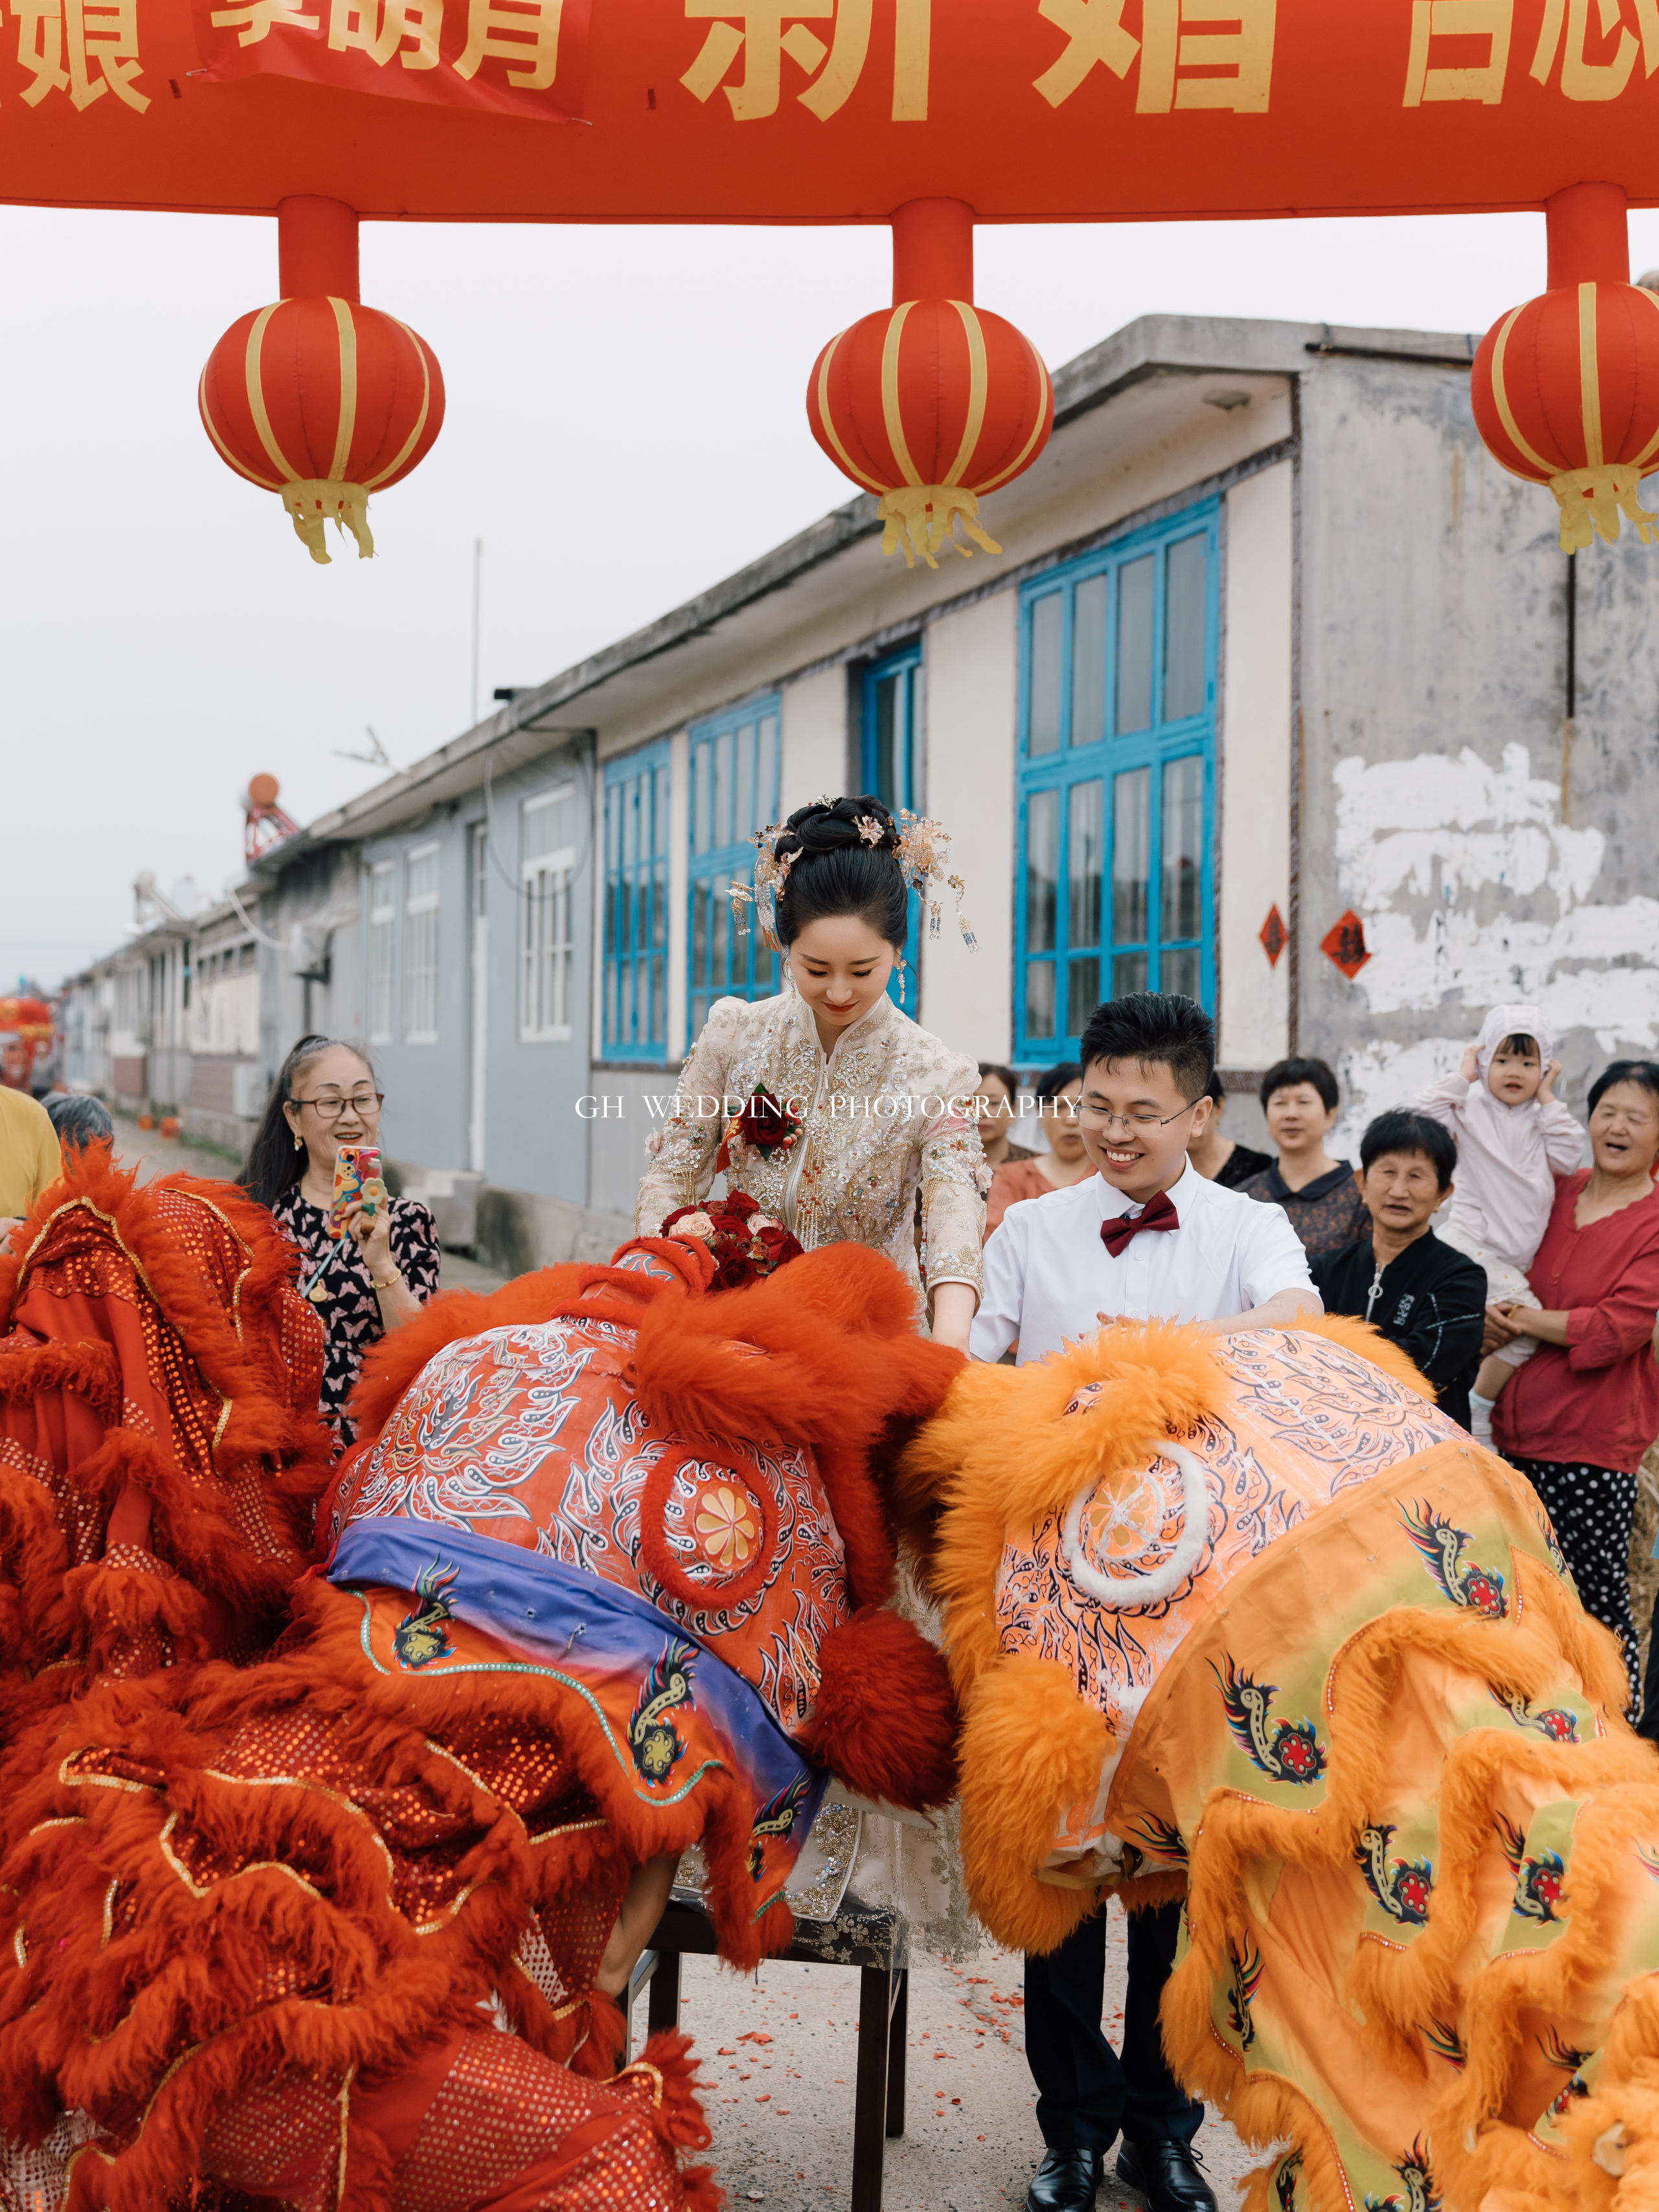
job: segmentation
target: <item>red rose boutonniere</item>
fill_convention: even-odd
[[[678,1209],[665,1219],[662,1234],[699,1243],[711,1253],[716,1262],[716,1273],[710,1288],[720,1290],[741,1287],[770,1274],[778,1267],[801,1254],[803,1248],[791,1233],[760,1211],[755,1200],[740,1192],[731,1194],[723,1202]]]
[[[725,1171],[730,1164],[730,1150],[735,1139],[769,1159],[775,1152],[792,1152],[799,1139],[803,1122],[763,1084],[757,1085],[741,1112],[727,1122],[716,1164],[718,1171]]]

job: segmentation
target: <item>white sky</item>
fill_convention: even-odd
[[[194,405],[201,363],[227,325],[275,295],[275,223],[254,220],[0,210],[0,262],[12,311],[0,362],[0,418],[7,426],[0,586],[3,858],[0,862],[0,990],[24,972],[46,983],[122,939],[139,869],[216,891],[240,866],[240,792],[255,770],[276,774],[287,808],[302,822],[377,780],[379,771],[335,757],[373,726],[401,766],[470,723],[472,541],[484,540],[481,688],[538,683],[693,594],[853,495],[811,439],[802,398],[809,367],[825,338],[890,296],[886,231],[365,225],[363,296],[419,329],[440,356],[449,394],[446,428],[421,469],[372,507],[379,558],[361,564],[348,544],[326,568],[311,563],[274,498],[234,477],[209,444]],[[976,298],[1022,326],[1054,368],[1145,312],[1249,315],[1474,332],[1544,285],[1544,220],[1533,216],[979,229]],[[1633,272],[1659,262],[1659,212],[1631,218]]]

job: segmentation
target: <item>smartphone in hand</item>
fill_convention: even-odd
[[[342,1145],[337,1148],[334,1170],[333,1199],[325,1225],[329,1236],[337,1241],[346,1236],[345,1214],[367,1196],[372,1205],[375,1194],[366,1188],[372,1184],[380,1185],[381,1154],[379,1146],[365,1145]]]

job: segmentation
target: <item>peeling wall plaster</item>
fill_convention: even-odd
[[[1558,781],[1534,777],[1528,748],[1510,744],[1496,767],[1467,747],[1455,756],[1427,753],[1382,763],[1348,755],[1336,763],[1335,854],[1342,896],[1363,918],[1370,958],[1354,982],[1378,1034],[1342,1054],[1346,1114],[1341,1135],[1350,1152],[1370,1115],[1407,1102],[1425,1082],[1455,1066],[1489,1006],[1505,999],[1533,1000],[1554,1027],[1559,1046],[1576,1030],[1600,1057],[1651,1053],[1659,1039],[1659,901],[1640,896],[1614,906],[1593,900],[1607,843],[1602,832],[1563,823]],[[1468,1015],[1451,1034],[1404,1042],[1389,1037],[1391,1014]]]

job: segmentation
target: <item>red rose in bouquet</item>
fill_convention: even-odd
[[[722,1172],[730,1165],[730,1149],[735,1139],[767,1158],[775,1152],[792,1152],[798,1142],[803,1125],[799,1118],[763,1084],[757,1085],[740,1113],[727,1121],[716,1164]]]
[[[736,1191],[720,1203],[676,1209],[664,1222],[662,1234],[702,1244],[716,1260],[713,1289],[738,1288],[764,1277],[802,1252],[802,1245],[783,1226],[761,1212],[757,1202],[746,1194]]]

